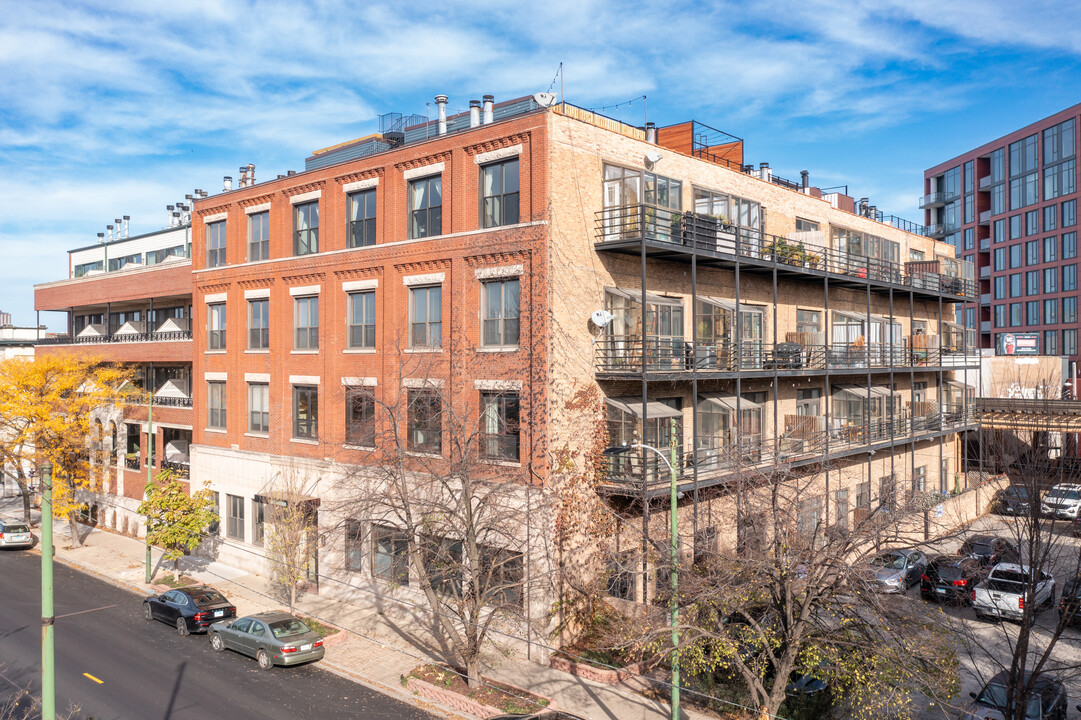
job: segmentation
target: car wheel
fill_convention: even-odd
[[[212,649],[218,652],[225,650],[225,645],[223,639],[219,633],[212,633],[211,635],[210,642]]]
[[[152,612],[151,608],[148,602],[143,602],[143,616],[146,621],[150,621],[153,619]]]
[[[273,666],[272,659],[265,649],[259,649],[256,656],[259,667],[263,670],[270,670]]]
[[[181,616],[177,618],[176,626],[179,637],[186,637],[189,633],[187,623],[185,618]]]

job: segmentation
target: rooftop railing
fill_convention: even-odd
[[[731,224],[725,219],[691,212],[681,212],[644,204],[605,208],[596,214],[597,242],[601,244],[643,241],[666,243],[719,257],[731,257],[766,265],[779,265],[804,271],[815,271],[880,283],[906,286],[930,292],[974,300],[979,296],[974,280],[941,273],[939,260],[901,263],[847,252],[803,241],[767,234],[762,231]],[[956,261],[959,267],[970,266],[964,261]]]
[[[188,341],[192,340],[192,331],[168,331],[166,332],[130,333],[84,337],[64,335],[42,338],[36,344],[41,345],[94,344],[128,343],[143,342],[165,342]]]

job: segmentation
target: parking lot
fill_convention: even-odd
[[[905,594],[908,601],[939,609],[957,623],[957,650],[961,680],[961,692],[947,707],[930,703],[920,717],[926,720],[940,720],[958,717],[960,705],[969,700],[969,692],[978,692],[988,678],[1008,664],[1011,652],[1011,639],[1016,637],[1018,626],[1013,623],[976,619],[973,609],[966,605],[935,603],[922,600],[918,583]],[[980,518],[960,534],[940,542],[927,543],[923,548],[931,558],[938,554],[956,554],[965,537],[979,534],[998,535],[1014,541],[1017,536],[1013,518],[993,515],[988,515]],[[1054,568],[1047,568],[1055,577],[1056,594],[1061,593],[1063,585],[1074,573],[1081,550],[1081,539],[1071,536],[1069,523],[1060,521],[1055,526]],[[1051,656],[1060,663],[1073,663],[1081,667],[1081,627],[1066,627]],[[1054,631],[1058,620],[1057,610],[1045,610],[1038,615],[1031,641],[1041,649]],[[1075,707],[1081,700],[1081,673],[1073,670],[1072,676],[1062,675],[1070,700],[1070,717],[1081,717]]]

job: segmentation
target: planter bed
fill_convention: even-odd
[[[440,665],[426,664],[415,668],[403,678],[403,684],[418,695],[481,718],[504,713],[529,713],[550,705],[550,700],[513,686],[482,677],[484,684],[475,689],[469,688],[465,680],[460,674]]]

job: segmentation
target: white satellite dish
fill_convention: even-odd
[[[538,105],[545,108],[551,107],[556,103],[557,97],[554,93],[541,92],[533,95],[533,98]]]
[[[655,150],[648,150],[645,155],[645,161],[648,167],[650,168],[662,159],[662,156]]]
[[[591,318],[593,324],[600,328],[606,327],[613,319],[613,315],[609,312],[605,310],[599,310],[592,313]]]

